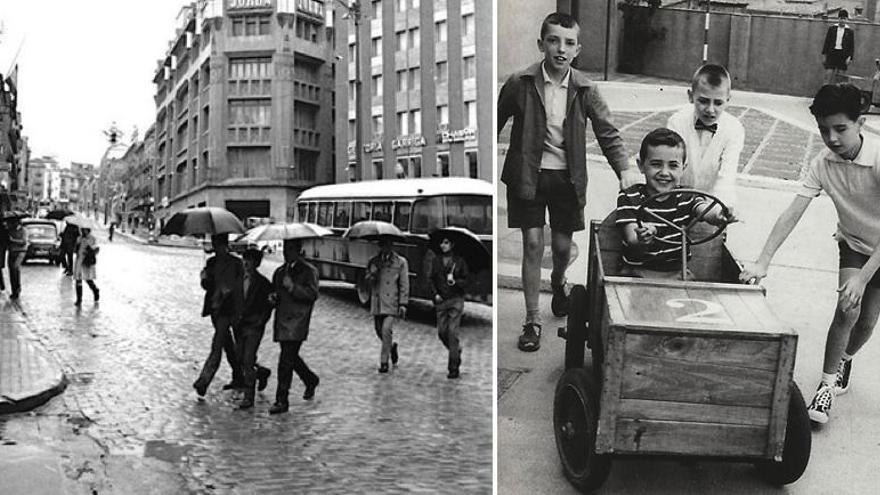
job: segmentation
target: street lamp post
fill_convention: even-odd
[[[364,176],[364,142],[363,129],[364,121],[363,110],[364,104],[363,95],[362,60],[363,56],[362,53],[361,32],[360,27],[362,16],[361,4],[359,0],[352,0],[348,5],[340,0],[335,0],[338,5],[345,9],[348,14],[353,20],[355,28],[355,94],[356,106],[355,119],[356,123],[355,128],[355,180],[362,180]]]

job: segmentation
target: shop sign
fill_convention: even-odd
[[[228,0],[227,6],[228,10],[260,9],[267,9],[273,7],[273,0]]]
[[[439,131],[440,143],[452,143],[476,140],[476,129],[472,128],[465,128],[458,130],[443,130]]]
[[[395,149],[414,147],[421,147],[426,145],[426,139],[421,135],[406,135],[404,136],[399,136],[393,140],[392,139],[391,145],[392,149],[397,150]]]
[[[365,153],[382,152],[382,144],[381,140],[375,140],[363,145],[363,149]]]

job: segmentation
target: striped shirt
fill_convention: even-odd
[[[690,194],[673,193],[659,201],[654,201],[654,206],[648,208],[639,216],[644,226],[652,225],[656,228],[655,238],[664,239],[678,244],[672,245],[654,241],[646,246],[630,246],[623,239],[623,254],[622,259],[625,264],[658,271],[673,271],[681,268],[681,232],[662,222],[647,213],[649,211],[681,227],[687,226],[695,217],[695,208],[704,202],[700,198]],[[616,213],[616,225],[622,230],[625,225],[637,222],[637,210],[648,196],[645,184],[637,184],[618,193]],[[692,255],[688,252],[688,259]]]

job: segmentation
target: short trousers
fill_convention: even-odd
[[[846,58],[842,50],[836,50],[832,49],[826,56],[824,65],[825,69],[838,69],[842,71],[846,71],[847,67]]]
[[[584,230],[585,225],[583,208],[580,208],[574,185],[567,170],[540,170],[538,178],[538,183],[534,200],[529,200],[515,197],[508,188],[507,198],[508,208],[508,228],[526,228],[543,227],[545,223],[546,212],[549,211],[550,225],[552,230],[564,232],[572,232]]]
[[[869,256],[855,251],[850,248],[846,242],[838,242],[839,252],[839,269],[850,268],[860,269],[865,265],[869,258]],[[877,270],[866,286],[880,289],[880,270]]]

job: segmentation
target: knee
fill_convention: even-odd
[[[540,259],[543,253],[544,246],[541,239],[526,238],[523,242],[523,252],[525,260],[531,260]]]
[[[859,308],[845,309],[841,306],[842,302],[838,302],[833,319],[833,326],[851,326],[856,323],[860,315],[860,311]]]

